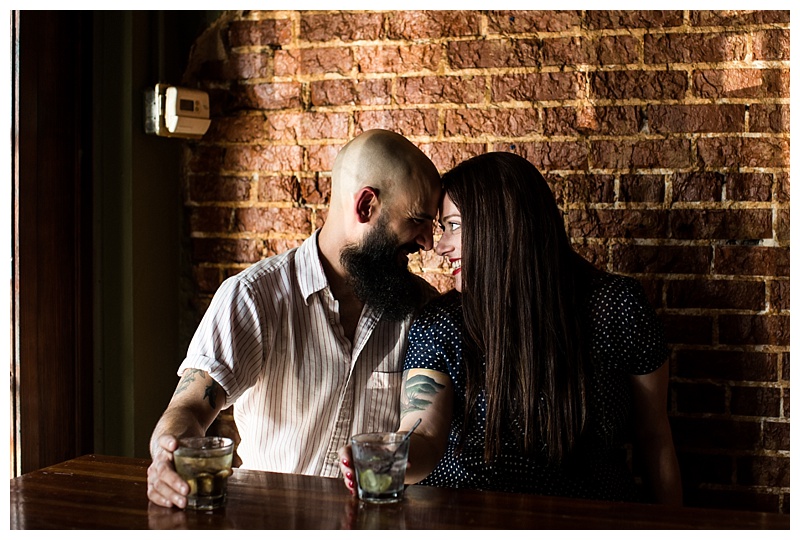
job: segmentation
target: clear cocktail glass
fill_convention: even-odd
[[[405,474],[408,456],[409,442],[404,433],[387,432],[357,434],[351,438],[351,445],[356,473],[358,497],[363,501],[373,503],[387,503],[398,502],[403,499]]]
[[[190,491],[187,497],[187,508],[199,510],[211,510],[225,506],[227,491],[227,479],[232,473],[232,465],[234,445],[232,439],[221,437],[198,437],[179,439],[179,446],[173,454],[176,471],[190,485]]]

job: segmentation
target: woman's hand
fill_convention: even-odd
[[[356,478],[353,463],[352,452],[350,444],[340,448],[338,452],[339,460],[339,466],[346,488],[350,491],[351,495],[356,495]]]

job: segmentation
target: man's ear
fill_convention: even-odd
[[[369,186],[364,187],[356,193],[355,202],[355,209],[359,223],[366,223],[370,221],[375,214],[380,204],[379,197],[379,193],[377,189]]]

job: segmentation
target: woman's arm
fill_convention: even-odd
[[[411,369],[404,372],[401,394],[401,420],[400,431],[409,431],[418,418],[423,420],[411,436],[406,483],[413,484],[422,480],[430,474],[443,456],[447,447],[453,411],[453,394],[452,381],[447,374],[437,371],[425,369]]]
[[[635,431],[637,446],[641,450],[645,467],[646,483],[656,501],[663,504],[678,506],[682,505],[682,483],[667,413],[667,391],[669,371],[668,361],[654,372],[644,375],[631,376],[634,406]]]

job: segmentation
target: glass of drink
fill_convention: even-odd
[[[357,434],[351,438],[351,444],[356,474],[358,496],[360,500],[373,503],[388,503],[401,501],[404,493],[404,484],[409,446],[409,441],[403,433],[387,432]]]
[[[190,491],[187,497],[187,508],[202,510],[210,510],[225,506],[227,487],[227,479],[232,473],[232,464],[234,445],[232,439],[221,437],[198,437],[179,439],[179,446],[173,454],[176,471],[190,485]]]

